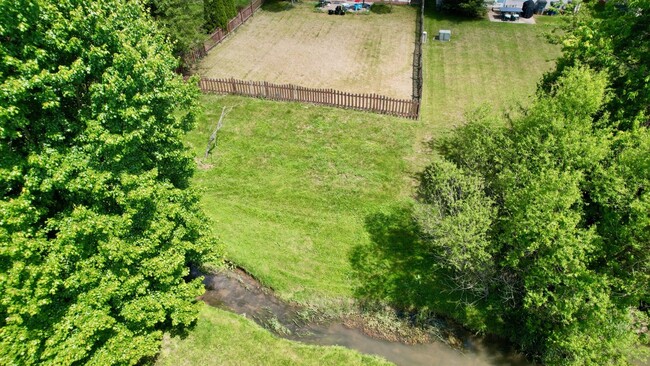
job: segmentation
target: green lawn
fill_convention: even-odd
[[[559,48],[546,42],[543,34],[551,31],[560,21],[560,17],[536,17],[537,25],[491,22],[484,20],[470,21],[438,16],[434,13],[428,13],[425,19],[425,29],[430,34],[436,34],[441,29],[449,29],[452,33],[452,42],[431,41],[423,45],[424,59],[424,100],[422,114],[422,121],[433,127],[448,129],[451,123],[458,122],[463,112],[485,103],[489,104],[499,111],[524,101],[534,93],[537,84],[543,73],[552,67],[555,59],[559,54]]]
[[[527,103],[544,71],[552,67],[552,61],[559,53],[558,48],[545,43],[540,35],[552,29],[558,18],[539,18],[535,26],[481,21],[463,21],[428,13],[424,26],[431,36],[441,29],[452,30],[452,41],[448,43],[430,42],[424,45],[425,65],[424,96],[421,121],[412,121],[366,113],[291,103],[281,103],[235,97],[203,96],[205,110],[199,121],[199,127],[187,137],[199,157],[224,105],[234,108],[225,119],[216,150],[196,176],[194,185],[204,191],[202,203],[227,251],[228,258],[245,268],[285,299],[311,303],[325,303],[338,299],[349,299],[356,284],[350,262],[352,248],[370,241],[365,222],[369,217],[411,199],[415,175],[430,158],[429,142],[461,123],[463,114],[482,104],[489,104],[498,112]],[[306,346],[278,339],[241,316],[205,307],[197,326],[186,340],[167,339],[158,362],[162,365],[245,364],[363,364],[373,361],[347,349]]]
[[[486,20],[466,20],[440,15],[432,11],[427,11],[425,19],[425,29],[429,35],[436,35],[440,29],[448,29],[452,31],[451,42],[430,41],[423,45],[424,63],[424,75],[423,104],[421,110],[422,127],[415,142],[414,151],[417,155],[414,160],[422,164],[422,141],[427,141],[445,133],[455,126],[462,124],[464,114],[482,105],[490,105],[498,114],[515,108],[521,103],[525,104],[532,100],[537,84],[544,72],[550,69],[560,53],[558,46],[549,44],[545,39],[544,34],[551,32],[561,21],[560,17],[536,16],[536,25],[490,22]]]
[[[380,205],[402,199],[409,180],[406,161],[417,127],[417,122],[373,114],[290,103],[281,103],[233,97],[206,96],[202,99],[205,111],[196,130],[188,136],[198,155],[203,153],[207,140],[219,117],[222,106],[234,106],[220,131],[217,149],[207,162],[213,167],[198,172],[194,183],[203,190],[203,206],[214,222],[216,231],[225,245],[228,257],[245,268],[284,298],[304,302],[315,300],[350,297],[353,283],[350,277],[349,251],[354,246],[368,240],[364,228],[364,217],[376,211]]]
[[[413,178],[431,157],[427,143],[461,123],[463,114],[482,104],[489,104],[498,112],[526,102],[534,92],[536,83],[558,54],[558,48],[545,43],[542,34],[553,29],[549,22],[558,22],[553,18],[541,18],[538,25],[462,21],[427,13],[425,28],[433,35],[439,29],[451,29],[453,41],[446,43],[430,41],[424,45],[425,65],[425,86],[421,121],[417,122],[359,112],[290,103],[281,103],[235,97],[203,96],[205,112],[200,118],[199,127],[188,137],[198,155],[202,154],[206,141],[220,114],[221,106],[233,106],[219,135],[219,145],[208,161],[214,167],[198,172],[194,183],[203,190],[203,204],[227,250],[229,258],[245,268],[285,299],[304,302],[349,298],[354,285],[349,258],[350,249],[369,240],[363,220],[382,208],[406,200],[412,194]]]
[[[159,366],[170,366],[199,365],[203,366],[250,365],[332,365],[389,365],[378,357],[363,355],[343,347],[334,347],[312,346],[277,338],[247,318],[222,310],[205,306],[200,313],[199,320],[195,329],[185,339],[165,336],[162,349],[156,363]]]

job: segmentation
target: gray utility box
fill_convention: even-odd
[[[450,41],[451,35],[451,31],[449,30],[439,30],[439,34],[438,39],[441,41]]]

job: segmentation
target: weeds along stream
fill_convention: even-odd
[[[510,346],[501,341],[487,337],[479,337],[463,331],[454,331],[456,343],[453,347],[441,341],[416,344],[408,344],[373,338],[356,327],[349,327],[343,324],[351,324],[341,319],[315,313],[312,309],[284,302],[273,295],[271,291],[263,287],[253,278],[242,270],[238,269],[231,271],[222,271],[217,273],[203,274],[206,291],[200,299],[209,305],[231,311],[254,320],[258,324],[280,337],[315,345],[340,345],[363,353],[378,355],[398,365],[456,365],[460,366],[497,365],[523,366],[532,364]],[[200,275],[197,271],[193,271],[194,276]]]

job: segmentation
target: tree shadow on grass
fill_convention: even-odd
[[[487,323],[494,329],[498,324],[485,317],[489,315],[485,308],[487,304],[468,297],[466,293],[452,290],[456,287],[451,280],[451,276],[436,264],[436,255],[423,238],[423,234],[413,215],[413,207],[403,205],[366,216],[365,227],[370,237],[370,243],[355,247],[351,253],[350,261],[358,284],[353,295],[362,303],[386,303],[403,312],[425,314],[436,314],[451,318],[460,323],[478,330],[484,330]]]
[[[437,277],[433,272],[434,265],[432,256],[427,252],[424,244],[421,239],[420,229],[412,216],[412,207],[394,207],[386,211],[375,213],[366,217],[365,226],[371,240],[369,244],[356,246],[353,251],[350,258],[352,266],[359,281],[359,285],[355,291],[356,297],[361,300],[380,301],[402,308],[413,308],[424,309],[436,301],[436,288],[441,288]]]
[[[479,311],[489,316],[487,309],[480,306],[468,305],[458,293],[448,290],[447,275],[436,266],[435,258],[424,240],[419,226],[414,219],[412,206],[399,206],[366,216],[365,227],[370,237],[370,243],[355,247],[350,258],[358,285],[355,291],[356,298],[362,303],[374,303],[387,304],[396,309],[398,314],[419,320],[414,324],[442,324],[444,333],[452,334],[470,349],[479,344],[485,357],[500,365],[530,365],[522,355],[516,353],[516,347],[498,336],[474,337],[476,331],[497,330],[497,323],[490,324],[489,328],[476,327],[480,324],[485,324],[485,318],[476,315]],[[469,331],[463,324],[474,330]]]

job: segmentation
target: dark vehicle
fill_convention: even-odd
[[[338,5],[340,6],[336,6],[335,10],[328,10],[328,14],[331,15],[345,15],[345,10],[342,6]]]

